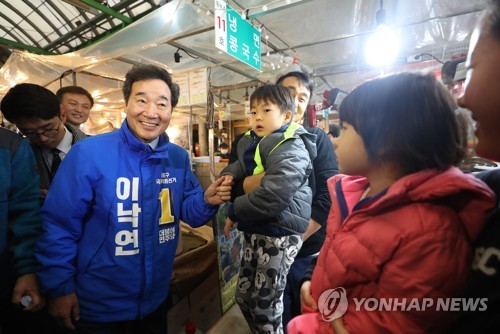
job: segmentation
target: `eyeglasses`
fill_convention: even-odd
[[[49,129],[39,132],[29,131],[25,131],[21,129],[19,129],[22,134],[26,137],[32,139],[39,137],[37,136],[42,136],[42,135],[46,137],[54,137],[58,134],[61,122],[59,122],[56,128]]]

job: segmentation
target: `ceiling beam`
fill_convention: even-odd
[[[254,19],[261,16],[269,14],[286,9],[299,5],[304,4],[302,3],[313,1],[311,0],[289,0],[288,4],[284,0],[281,4],[279,1],[275,1],[267,5],[266,6],[266,10],[263,9],[264,6],[259,8],[250,8],[247,15],[249,19]]]
[[[47,49],[57,48],[59,44],[64,44],[68,40],[68,36],[74,36],[83,33],[87,29],[93,29],[104,20],[107,16],[101,14],[85,22],[64,36],[63,36],[46,46]],[[88,46],[105,37],[109,37],[113,33],[123,28],[125,24],[119,26],[117,30],[109,31],[105,33],[101,34],[96,34],[96,38],[90,41],[91,42],[84,43],[70,51],[75,51],[82,48]],[[124,0],[114,6],[114,9],[118,10],[126,8],[132,4],[136,0]],[[156,9],[157,8],[151,8],[151,9],[134,17],[134,21],[137,20],[147,14]]]
[[[102,4],[94,0],[73,0],[74,2],[76,1],[81,2],[104,13],[108,15],[116,18],[128,24],[132,23],[133,21],[132,19],[114,10],[109,7]]]
[[[54,55],[54,54],[45,50],[40,48],[27,45],[14,41],[8,40],[1,37],[0,38],[0,44],[1,44],[12,47],[17,49],[24,50],[34,53],[46,55]]]
[[[0,17],[2,17],[14,27],[12,28],[15,28],[19,30],[26,38],[28,40],[36,47],[40,47],[40,46],[36,40],[35,41],[31,34],[28,33],[23,29],[9,17],[0,12]],[[16,34],[9,34],[13,36],[18,35]]]
[[[71,20],[61,11],[60,6],[56,6],[52,1],[53,0],[46,0],[48,5],[50,5],[51,9],[57,13],[63,20],[63,22],[61,22],[62,27],[66,26],[64,25],[69,25],[70,29],[67,30],[69,31],[74,30],[75,26]],[[80,36],[80,43],[81,43],[85,42],[84,41]],[[72,46],[68,45],[66,46],[69,48]],[[48,39],[48,43],[52,42]],[[45,20],[48,21],[48,19]]]
[[[29,24],[35,30],[45,39],[47,43],[50,43],[50,40],[43,31],[39,28],[37,24],[35,24],[30,20],[29,16],[21,14],[13,5],[8,3],[9,2],[5,2],[4,5],[6,6],[23,20]],[[21,26],[16,27],[21,30],[22,30]],[[23,31],[24,34],[25,33],[23,29]]]

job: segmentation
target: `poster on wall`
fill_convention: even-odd
[[[243,236],[241,232],[234,228],[230,231],[230,237],[226,238],[224,232],[228,203],[223,203],[220,207],[213,219],[214,236],[215,238],[217,248],[219,275],[219,283],[221,294],[222,315],[235,303],[234,295],[236,291],[239,271],[242,254]]]
[[[189,91],[190,103],[191,105],[202,104],[206,105],[207,101],[208,90],[207,87],[207,68],[201,69],[189,72]]]
[[[188,73],[184,73],[186,74],[176,74],[172,75],[173,81],[174,82],[178,84],[180,89],[180,93],[178,102],[177,106],[180,107],[189,106],[190,101],[189,96],[190,92],[189,85],[189,77]]]

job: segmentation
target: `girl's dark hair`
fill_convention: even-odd
[[[432,74],[402,73],[368,81],[355,89],[342,101],[339,109],[340,121],[350,123],[363,139],[370,160],[375,163],[389,161],[398,163],[404,173],[408,174],[429,168],[445,169],[451,165],[457,165],[464,157],[466,144],[466,136],[462,117],[456,112],[457,106],[453,98],[442,84]]]
[[[125,77],[125,81],[122,89],[126,105],[127,104],[130,96],[133,83],[140,81],[147,80],[157,79],[161,80],[165,82],[169,88],[171,92],[171,107],[173,108],[177,105],[179,97],[180,92],[179,87],[176,83],[173,83],[171,75],[164,69],[154,65],[135,65],[132,69],[128,71]]]
[[[500,40],[500,0],[489,0],[489,5],[488,12],[490,13],[489,30],[494,37]]]
[[[266,85],[258,87],[252,94],[250,98],[250,106],[254,105],[256,101],[263,101],[277,105],[280,109],[281,113],[284,113],[289,110],[292,111],[292,120],[296,110],[294,99],[289,89],[279,85],[271,84],[266,84]]]

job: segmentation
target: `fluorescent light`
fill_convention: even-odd
[[[395,31],[391,29],[385,24],[380,24],[368,39],[365,48],[365,55],[368,63],[374,66],[385,66],[391,64],[396,58],[399,52],[399,39]]]

